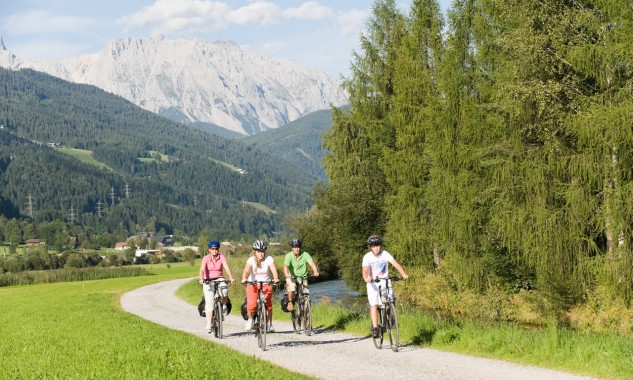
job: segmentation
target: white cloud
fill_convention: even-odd
[[[232,11],[228,15],[229,22],[237,25],[256,24],[267,25],[276,23],[278,21],[281,11],[279,7],[273,3],[262,1],[257,1]]]
[[[325,18],[329,16],[333,13],[331,9],[327,7],[323,6],[316,2],[312,1],[301,4],[301,6],[294,8],[290,8],[283,11],[283,17],[290,19],[298,19],[317,20]]]
[[[93,24],[92,19],[76,17],[68,16],[58,16],[45,11],[26,11],[26,12],[11,15],[4,20],[3,29],[10,30],[13,35],[25,35],[42,33],[46,34],[62,32],[83,32]]]
[[[227,16],[230,11],[229,6],[222,2],[203,0],[180,0],[176,1],[166,0],[157,0],[151,5],[145,7],[138,12],[118,18],[117,23],[127,28],[148,26],[153,25],[154,32],[168,31],[195,30],[210,30],[223,28],[227,26]]]
[[[353,10],[340,14],[337,18],[337,20],[341,29],[341,33],[344,37],[351,38],[358,38],[363,31],[364,31],[366,26],[366,22],[370,15],[370,10]]]

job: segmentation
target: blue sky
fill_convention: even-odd
[[[212,42],[221,39],[231,40],[247,49],[267,56],[289,60],[305,67],[324,71],[335,76],[348,76],[352,50],[359,50],[359,37],[371,12],[372,0],[320,0],[314,1],[264,0],[35,0],[0,0],[0,33],[8,50],[21,58],[36,60],[59,60],[99,52],[114,38],[145,37],[161,34],[168,38],[196,38]],[[410,7],[412,0],[400,0],[399,4],[405,11]],[[441,7],[445,12],[452,0],[439,0]]]

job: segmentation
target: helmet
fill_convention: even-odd
[[[266,251],[268,247],[268,243],[266,241],[262,240],[256,240],[253,244],[253,249],[255,250],[262,251]]]
[[[210,242],[209,240],[208,247],[211,248],[219,248],[220,246],[220,242],[216,240],[211,240]]]
[[[301,247],[302,243],[300,239],[292,239],[290,243],[291,247]]]
[[[368,238],[367,243],[367,245],[370,246],[375,246],[382,245],[382,240],[381,236],[377,235],[372,235]]]

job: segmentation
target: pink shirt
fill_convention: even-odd
[[[223,277],[223,265],[226,261],[225,256],[219,253],[216,260],[212,260],[212,255],[206,255],[203,259],[201,265],[204,270],[204,275],[203,279],[214,279],[218,278]]]

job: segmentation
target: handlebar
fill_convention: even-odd
[[[205,279],[204,281],[203,279],[203,284],[217,283],[221,283],[223,282],[228,284],[233,283],[229,280],[223,279]]]
[[[254,286],[266,284],[272,285],[276,285],[279,284],[279,281],[275,282],[276,281],[267,280],[269,281],[248,281],[242,282],[246,285],[252,285]]]
[[[400,276],[392,276],[394,277],[380,278],[376,278],[371,280],[370,282],[375,283],[377,283],[383,280],[400,281],[405,279]]]

